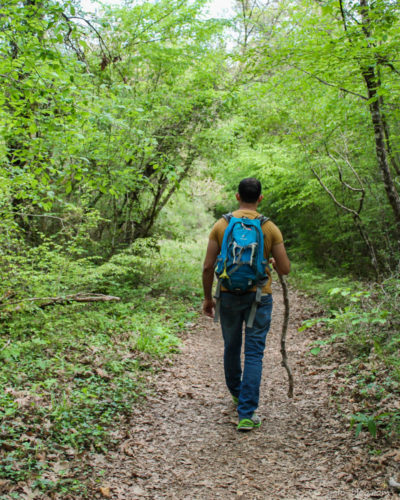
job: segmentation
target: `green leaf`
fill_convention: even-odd
[[[361,423],[360,421],[356,427],[355,434],[356,437],[358,437],[362,429],[363,425],[362,421]]]
[[[368,422],[368,430],[373,437],[376,437],[377,429],[376,422],[374,420],[370,419]]]

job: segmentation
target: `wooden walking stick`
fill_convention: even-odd
[[[281,347],[280,351],[282,356],[282,360],[281,365],[286,369],[288,376],[289,387],[288,392],[288,397],[293,399],[293,376],[290,368],[288,364],[287,354],[286,349],[286,337],[289,319],[289,302],[288,287],[286,282],[283,276],[277,273],[279,278],[280,283],[282,287],[284,304],[284,316],[282,329],[281,336]]]

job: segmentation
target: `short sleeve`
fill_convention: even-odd
[[[221,250],[224,233],[227,226],[228,225],[225,219],[221,218],[214,225],[209,235],[209,239],[212,240],[216,241],[219,247]]]
[[[270,253],[272,248],[272,247],[278,244],[283,243],[283,238],[282,234],[280,230],[272,221],[269,221],[263,225],[264,243],[265,252],[268,257]]]

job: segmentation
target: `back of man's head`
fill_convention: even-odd
[[[261,194],[261,184],[259,180],[255,178],[245,178],[239,183],[238,192],[240,196],[241,201],[248,203],[256,203]]]

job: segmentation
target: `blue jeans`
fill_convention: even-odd
[[[246,322],[255,298],[255,292],[239,296],[225,292],[221,292],[220,319],[224,341],[224,367],[226,384],[231,394],[239,398],[238,409],[239,419],[251,418],[258,406],[262,369],[262,362],[264,353],[266,338],[270,326],[273,300],[270,294],[262,296],[261,302],[258,306],[253,326],[252,328],[245,327],[244,368],[242,375],[241,362],[241,351],[243,332],[243,323]]]

